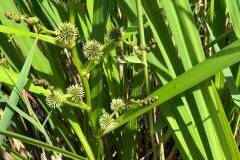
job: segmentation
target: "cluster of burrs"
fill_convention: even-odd
[[[107,112],[101,115],[99,119],[99,123],[102,130],[104,130],[108,128],[110,128],[115,124],[114,120],[114,116],[119,112],[121,112],[125,109],[126,105],[122,99],[118,98],[119,99],[112,99],[112,103],[111,101],[110,107],[113,112],[114,113],[110,114]]]
[[[124,31],[123,27],[115,26],[117,27],[113,27],[107,34],[107,40],[115,40],[113,41],[117,42],[121,41],[123,36],[124,36]]]
[[[38,79],[34,78],[32,81],[32,83],[36,86],[40,86],[44,88],[44,89],[48,89],[52,91],[54,90],[54,87],[51,85],[50,84],[46,79]]]
[[[46,104],[50,107],[54,109],[60,107],[64,100],[68,100],[68,99],[74,103],[78,103],[78,102],[82,101],[85,95],[85,91],[84,91],[83,87],[77,84],[73,85],[70,85],[66,90],[66,94],[61,93],[59,90],[53,90],[51,94],[50,95],[46,97]]]
[[[5,15],[6,18],[15,20],[16,23],[21,23],[22,21],[22,20],[26,23],[31,26],[32,25],[39,23],[39,19],[37,17],[33,17],[26,15],[20,15],[15,13],[11,11],[7,11],[6,10]]]
[[[148,98],[142,99],[131,99],[129,103],[130,103],[130,105],[134,104],[138,104],[140,106],[144,106],[149,105],[156,101],[157,99],[158,101],[158,96],[153,96]]]
[[[62,23],[58,26],[58,27],[56,31],[56,38],[58,42],[65,45],[69,45],[70,44],[75,45],[75,42],[79,34],[78,30],[76,26],[68,22],[64,22]]]
[[[91,40],[87,42],[86,42],[83,47],[83,52],[85,56],[88,60],[91,60],[95,62],[99,61],[103,56],[103,47],[101,43],[95,40]],[[123,28],[117,26],[117,27],[112,28],[107,34],[107,40],[112,40],[116,42],[119,42],[122,38],[124,34]]]
[[[83,52],[85,56],[88,60],[91,60],[95,62],[99,61],[103,55],[102,46],[102,44],[95,40],[89,40],[91,41],[86,42],[83,47]]]
[[[130,106],[136,104],[140,106],[144,106],[149,105],[158,100],[158,96],[154,96],[144,99],[131,99],[128,104],[124,103],[125,102],[121,99],[120,98],[116,99],[112,99],[112,101],[110,105],[110,107],[113,112],[113,113],[109,114],[111,113],[106,112],[100,116],[99,121],[100,126],[102,130],[107,130],[105,129],[112,128],[114,126],[115,122],[114,115],[115,117],[117,113],[122,113],[122,111],[126,109],[127,106]]]
[[[71,48],[74,46],[75,46],[75,42],[79,34],[78,30],[76,26],[68,22],[66,22],[60,23],[58,27],[55,31],[49,30],[43,26],[39,24],[39,20],[37,17],[33,17],[25,15],[21,15],[15,14],[16,13],[10,11],[6,11],[5,14],[5,16],[9,19],[14,19],[16,23],[21,23],[22,20],[30,26],[33,26],[33,24],[36,28],[38,33],[43,33],[43,34],[47,33],[54,34],[54,35],[56,38],[57,42],[68,48],[68,47]]]
[[[132,47],[133,47],[133,48],[136,54],[137,53],[139,55],[141,55],[143,51],[150,52],[155,48],[156,48],[156,42],[155,38],[151,38],[149,42],[146,46],[141,44],[139,46],[137,45],[133,42],[129,42],[128,44]]]

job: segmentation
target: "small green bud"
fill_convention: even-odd
[[[14,12],[8,11],[5,12],[5,17],[9,19],[12,19],[14,14]]]
[[[153,49],[156,48],[156,44],[152,44],[150,47]]]
[[[39,80],[35,78],[32,80],[32,83],[36,86],[40,85],[39,84]]]
[[[144,100],[143,104],[146,105],[148,104],[148,101],[146,100]]]
[[[38,80],[39,85],[42,86],[44,85],[45,81],[44,79],[39,79],[41,80]]]
[[[14,15],[13,18],[14,19],[16,23],[21,23],[21,16],[19,15]]]
[[[140,103],[143,104],[144,102],[144,100],[140,100]]]
[[[147,99],[148,103],[152,103],[152,98],[149,98]]]
[[[54,87],[55,86],[48,86],[48,89],[52,91],[53,93]]]
[[[44,82],[44,86],[49,86],[49,83],[46,79]]]
[[[151,44],[155,44],[156,43],[156,39],[155,38],[151,38],[150,43]]]
[[[149,52],[151,51],[151,48],[150,47],[146,47],[146,51]]]
[[[4,58],[0,59],[0,65],[5,66],[3,67],[8,68],[8,62],[7,58]]]
[[[33,25],[37,23],[39,23],[39,19],[36,17],[29,17],[26,19],[26,23],[29,25]]]
[[[141,50],[145,50],[145,46],[142,44],[140,44],[139,49]]]
[[[142,52],[138,46],[135,46],[134,49],[136,53],[136,54],[140,55]]]
[[[134,47],[136,44],[134,42],[130,41],[129,44],[129,46]]]
[[[155,101],[158,100],[158,96],[154,96]]]

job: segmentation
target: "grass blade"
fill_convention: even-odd
[[[16,85],[11,93],[9,100],[12,104],[17,105],[19,98],[19,91],[21,92],[26,83],[27,78],[30,68],[32,64],[33,58],[35,54],[35,50],[37,46],[37,43],[38,39],[36,39],[32,46],[31,50],[30,50],[27,58],[22,69],[18,80],[16,83]],[[4,111],[4,114],[0,122],[0,127],[2,130],[6,130],[9,124],[14,113],[10,108],[6,107]],[[0,144],[1,146],[4,138],[3,136],[0,136]]]
[[[52,151],[59,153],[67,157],[74,159],[82,160],[86,160],[87,158],[82,157],[78,155],[72,153],[60,148],[50,145],[45,143],[28,137],[15,133],[7,131],[0,130],[0,133],[3,137],[3,135],[6,136],[18,139],[26,143],[31,144],[36,146],[45,148]]]

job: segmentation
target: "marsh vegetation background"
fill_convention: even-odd
[[[190,159],[197,160],[205,159],[224,160],[240,160],[239,147],[240,138],[239,129],[239,115],[240,97],[239,93],[240,79],[240,0],[33,0],[0,0],[0,159],[9,160],[13,159],[22,160],[28,159],[55,160],[75,159],[144,160],[149,159],[158,160]]]

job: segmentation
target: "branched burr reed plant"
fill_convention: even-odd
[[[240,17],[240,8],[237,1],[221,0],[222,1],[158,0],[46,0],[30,1],[2,0],[0,8],[0,159],[40,159],[63,160],[67,159],[80,160],[105,160],[120,159],[127,160],[150,159],[156,160],[175,159],[191,159],[236,160],[240,159],[239,148],[240,136],[239,132],[240,80]]]

